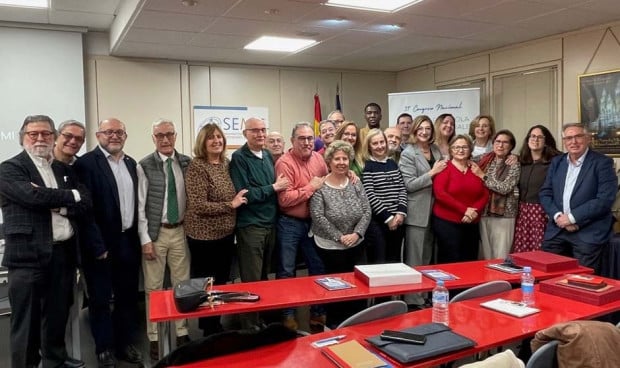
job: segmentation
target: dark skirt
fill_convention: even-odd
[[[520,202],[516,223],[512,251],[513,253],[533,251],[541,249],[542,242],[548,219],[548,218],[541,204],[537,203],[530,203]]]

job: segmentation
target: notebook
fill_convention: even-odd
[[[520,302],[518,302],[499,298],[479,304],[483,307],[507,314],[517,317],[521,318],[526,316],[540,312],[540,309],[530,307]]]

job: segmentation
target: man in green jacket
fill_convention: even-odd
[[[287,188],[289,184],[287,179],[283,176],[276,178],[273,158],[270,152],[264,148],[267,133],[265,121],[257,118],[249,118],[245,123],[243,134],[247,142],[233,153],[230,165],[231,177],[237,191],[247,189],[247,205],[237,208],[236,236],[240,275],[242,282],[266,280],[269,273],[272,255],[276,239],[277,198],[276,193]],[[246,328],[258,322],[256,314],[252,317],[242,318],[242,322]]]

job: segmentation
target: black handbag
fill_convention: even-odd
[[[176,307],[179,312],[184,313],[190,312],[195,310],[202,304],[209,301],[214,302],[255,302],[261,299],[258,295],[248,292],[226,292],[214,290],[208,290],[209,282],[209,278],[193,278],[179,283],[175,286],[173,294]]]

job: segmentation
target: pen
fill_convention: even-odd
[[[338,335],[336,336],[335,336],[319,340],[314,342],[316,344],[320,344],[332,341],[338,341],[343,339],[346,338],[346,335]]]

